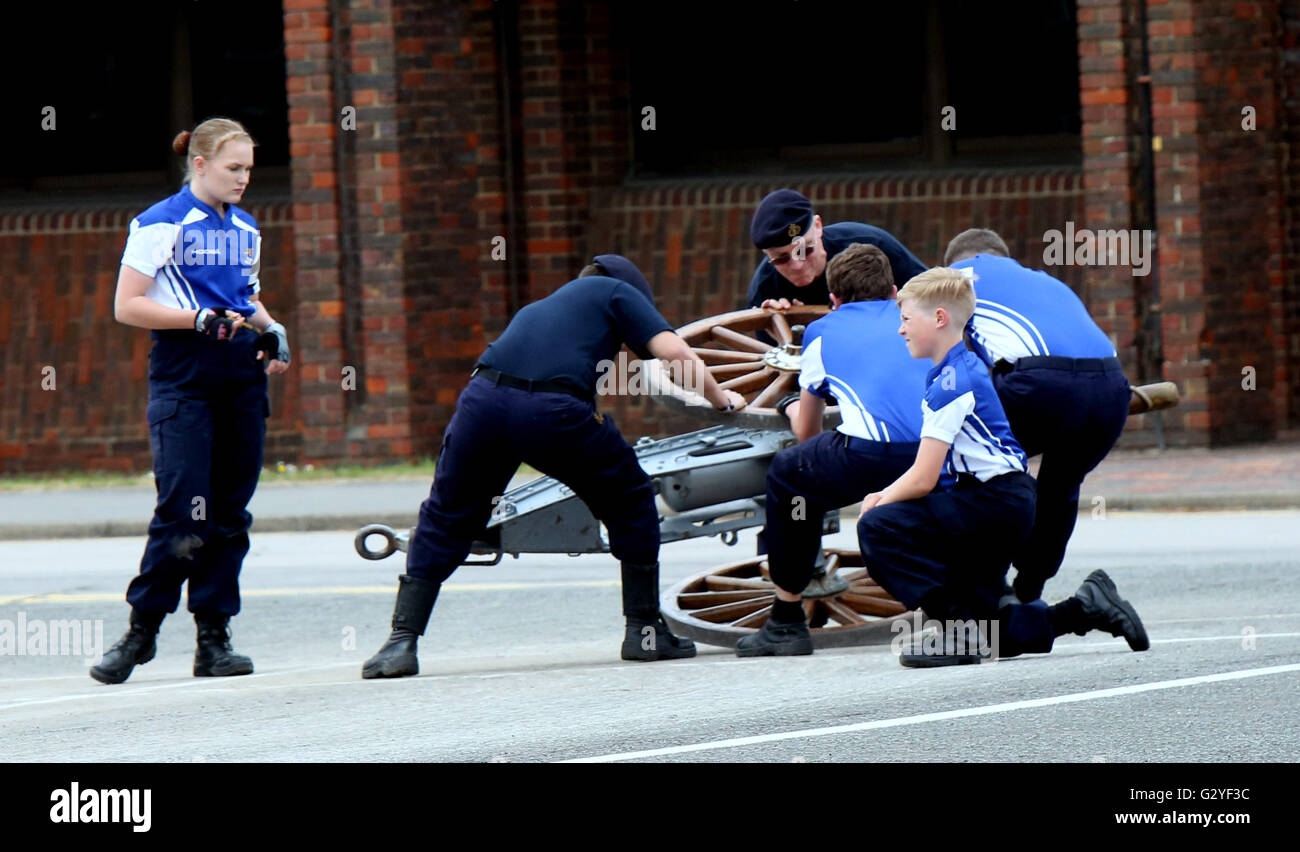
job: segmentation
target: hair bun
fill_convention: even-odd
[[[177,155],[184,156],[187,154],[189,144],[192,134],[188,129],[177,134],[172,143],[172,149]]]

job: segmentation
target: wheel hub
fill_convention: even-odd
[[[800,372],[801,354],[801,345],[793,343],[787,343],[780,346],[773,347],[763,354],[762,359],[765,364],[779,371],[796,373]]]

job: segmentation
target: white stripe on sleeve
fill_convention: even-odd
[[[173,223],[160,222],[141,227],[137,218],[133,219],[130,227],[130,231],[121,263],[151,278],[155,277],[159,269],[172,259],[175,244],[181,227]]]
[[[937,411],[931,410],[927,402],[923,400],[922,405],[923,421],[920,438],[934,438],[951,445],[967,417],[975,409],[975,399],[973,391],[968,391],[953,399]]]

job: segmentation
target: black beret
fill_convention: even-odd
[[[783,189],[770,193],[760,202],[751,224],[751,238],[756,247],[763,249],[787,246],[796,238],[807,233],[812,224],[813,208],[808,198],[795,190]]]
[[[655,298],[648,282],[638,268],[629,259],[617,254],[606,254],[593,257],[593,262],[599,265],[607,272],[608,276],[629,284],[640,292],[654,305]]]

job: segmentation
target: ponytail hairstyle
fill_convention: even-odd
[[[241,123],[231,119],[223,118],[212,118],[201,123],[192,131],[180,131],[172,142],[172,148],[175,154],[186,157],[186,169],[183,183],[189,184],[193,175],[193,161],[196,156],[202,156],[206,160],[214,159],[223,145],[230,141],[242,141],[254,146],[257,144]]]

